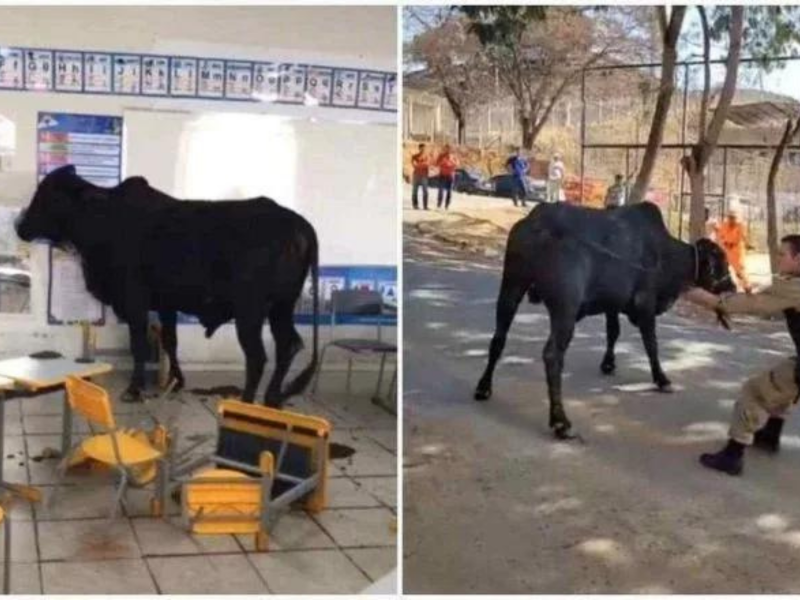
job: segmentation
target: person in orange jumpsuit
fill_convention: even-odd
[[[737,211],[730,209],[725,220],[716,227],[716,234],[717,242],[721,245],[725,252],[730,266],[743,289],[748,293],[752,292],[752,287],[746,275],[744,262],[746,251],[749,245],[746,235],[744,224],[739,221]]]

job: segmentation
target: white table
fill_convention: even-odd
[[[111,364],[97,362],[91,363],[80,363],[72,359],[63,358],[49,359],[35,359],[28,357],[22,357],[0,361],[0,377],[4,380],[12,380],[14,388],[22,388],[28,391],[37,392],[53,388],[63,387],[68,376],[75,376],[83,378],[89,378],[109,372],[113,369]],[[72,414],[65,392],[64,397],[62,424],[62,456],[66,456],[72,445],[71,437],[72,433]],[[3,450],[3,432],[4,426],[3,403],[0,401],[0,454]],[[2,481],[2,465],[0,461],[0,481]]]

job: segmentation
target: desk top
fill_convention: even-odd
[[[2,377],[0,377],[0,390],[8,390],[12,389],[16,386],[15,385],[13,380]]]
[[[15,383],[31,391],[37,391],[41,389],[63,385],[68,376],[73,375],[80,377],[91,377],[110,372],[114,369],[110,364],[98,362],[92,363],[79,363],[72,359],[63,358],[53,359],[35,359],[28,357],[22,357],[0,361],[0,378],[10,379]]]

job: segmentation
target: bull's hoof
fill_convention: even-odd
[[[142,391],[138,389],[129,388],[121,395],[121,401],[125,403],[140,403],[144,401],[144,397]]]
[[[666,380],[667,381],[656,382],[657,390],[661,393],[673,393],[674,389],[670,381]]]
[[[474,394],[474,399],[477,401],[486,401],[490,398],[492,393],[491,389],[485,389],[477,388]]]
[[[604,360],[601,362],[600,369],[603,375],[611,375],[615,373],[616,368],[615,361],[610,361]]]
[[[571,424],[567,423],[559,423],[553,426],[553,433],[557,440],[570,440],[575,438],[576,436],[571,429]]]

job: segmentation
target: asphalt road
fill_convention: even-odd
[[[742,478],[735,478],[704,470],[696,460],[701,452],[718,448],[726,437],[728,419],[741,382],[750,374],[792,352],[791,343],[779,324],[743,325],[731,334],[709,322],[697,322],[671,314],[658,321],[662,363],[677,390],[672,395],[648,391],[649,369],[638,333],[625,321],[618,348],[617,375],[603,378],[598,369],[604,346],[604,320],[595,317],[580,323],[566,359],[564,389],[567,412],[586,443],[554,441],[547,427],[546,389],[541,354],[548,332],[546,312],[525,302],[511,330],[503,361],[497,369],[492,401],[475,403],[471,395],[485,365],[501,268],[500,263],[462,254],[415,235],[407,228],[404,255],[404,591],[411,593],[800,593],[800,429],[795,419],[786,424],[782,452],[774,457],[750,451]]]

